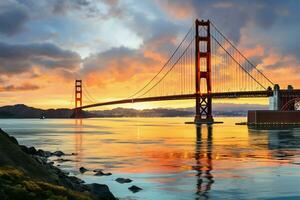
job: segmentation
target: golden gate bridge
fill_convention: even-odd
[[[80,118],[83,109],[118,104],[160,101],[195,99],[196,104],[195,107],[196,112],[195,119],[195,123],[213,123],[212,108],[212,99],[217,98],[245,98],[272,97],[272,110],[293,110],[300,96],[300,90],[295,90],[290,86],[287,90],[282,90],[268,78],[238,50],[236,46],[209,20],[205,21],[196,19],[194,24],[188,31],[182,40],[166,62],[152,79],[137,91],[126,98],[119,100],[82,105],[83,85],[81,80],[75,80],[75,99],[74,118]],[[86,90],[85,92],[88,99],[93,99],[90,94]]]

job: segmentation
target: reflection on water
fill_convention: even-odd
[[[211,173],[212,168],[213,170],[212,163],[212,128],[214,128],[210,125],[206,126],[207,130],[206,142],[206,146],[202,146],[205,140],[206,139],[201,137],[203,137],[202,130],[202,126],[196,126],[196,139],[197,137],[196,144],[195,155],[196,165],[194,168],[197,172],[196,176],[198,177],[197,182],[197,190],[196,194],[200,196],[195,198],[198,200],[202,195],[206,199],[210,198],[209,197],[208,193],[211,188],[212,184],[214,183],[213,176]]]
[[[75,156],[76,160],[75,165],[75,169],[79,169],[80,168],[82,164],[83,152],[83,137],[82,130],[83,120],[81,119],[74,119],[75,121],[75,129],[74,133],[75,139]]]
[[[70,172],[83,179],[88,183],[94,182],[108,184],[114,194],[122,199],[276,199],[300,199],[299,183],[300,177],[300,128],[249,129],[245,126],[234,126],[235,122],[243,121],[245,119],[235,118],[227,118],[217,119],[225,123],[208,126],[187,125],[183,122],[191,120],[187,118],[122,118],[118,119],[50,120],[37,120],[33,119],[21,120],[12,119],[8,120],[0,120],[1,127],[18,138],[21,143],[50,151],[61,150],[73,156],[64,156],[65,162],[58,163],[62,169]],[[131,178],[133,184],[143,188],[141,192],[133,194],[127,188],[132,184],[120,184],[114,181],[118,177]],[[81,175],[78,170],[82,166],[89,169],[102,169],[106,172],[111,172],[113,176],[97,177],[91,171]]]

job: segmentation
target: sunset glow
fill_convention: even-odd
[[[0,105],[22,104],[42,108],[69,108],[73,107],[74,80],[80,78],[91,95],[98,102],[102,102],[126,98],[139,89],[156,74],[172,53],[196,18],[203,19],[209,19],[220,28],[229,39],[261,70],[274,82],[285,88],[291,83],[296,89],[300,87],[298,76],[300,60],[298,43],[292,41],[299,31],[299,26],[293,26],[299,18],[298,4],[292,1],[286,2],[274,1],[271,7],[267,1],[259,1],[250,5],[246,2],[233,1],[229,4],[221,1],[165,1],[133,1],[129,0],[77,1],[41,1],[37,3],[33,0],[21,1],[0,1],[0,4],[0,65],[0,90],[1,94]],[[194,107],[194,101],[182,101],[133,104],[126,104],[121,106],[139,109],[159,107]],[[238,99],[234,101],[230,100],[215,100],[214,103],[249,103],[248,100]],[[267,104],[268,99],[254,99],[250,103],[259,104]],[[90,103],[85,97],[84,104]],[[113,107],[102,107],[104,109]]]

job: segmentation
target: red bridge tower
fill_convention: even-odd
[[[212,92],[211,79],[211,48],[210,25],[210,20],[204,21],[203,20],[199,21],[198,18],[195,22],[195,52],[196,88],[196,110],[195,123],[200,124],[209,124],[213,123],[212,110],[212,98],[208,95]],[[201,91],[200,83],[201,85],[201,79],[205,79],[206,85],[206,89],[207,97],[203,97],[201,94],[206,91]]]
[[[75,80],[75,118],[81,118],[82,116],[82,109],[77,107],[82,107],[82,80]]]

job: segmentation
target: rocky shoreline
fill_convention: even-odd
[[[39,180],[46,180],[50,183],[65,187],[70,190],[78,192],[82,194],[86,194],[87,197],[92,197],[86,199],[109,200],[116,200],[115,196],[111,193],[107,185],[94,183],[92,184],[85,184],[84,181],[74,176],[69,176],[68,173],[64,172],[58,168],[53,165],[53,162],[49,162],[48,158],[52,156],[60,157],[66,154],[60,151],[53,152],[45,151],[39,149],[37,150],[33,147],[27,147],[23,145],[19,145],[18,141],[13,137],[8,135],[7,133],[0,129],[0,138],[1,142],[6,145],[0,145],[0,155],[7,155],[0,158],[0,167],[9,167],[15,169],[19,169],[31,178]],[[0,194],[1,199],[11,199],[9,197],[5,198],[6,192],[1,189]],[[13,149],[16,153],[10,155],[8,151],[9,149]],[[13,157],[21,157],[17,160]],[[41,172],[34,172],[35,169]],[[23,163],[20,159],[24,159]],[[28,167],[32,165],[32,169]],[[40,175],[44,173],[45,175]],[[28,166],[25,164],[28,163]]]
[[[69,176],[69,173],[65,172],[64,172],[57,167],[54,166],[54,162],[49,162],[47,158],[54,156],[59,157],[66,155],[64,152],[60,151],[51,152],[49,151],[45,151],[41,149],[36,150],[34,147],[27,147],[23,145],[19,145],[21,149],[21,150],[30,155],[38,161],[41,165],[46,166],[52,170],[53,172],[57,174],[63,183],[63,185],[66,185],[72,189],[76,191],[83,192],[88,191],[90,192],[99,199],[112,200],[116,199],[112,193],[110,191],[107,185],[94,183],[92,184],[87,184],[82,180],[74,176]],[[73,155],[75,154],[70,154]]]

